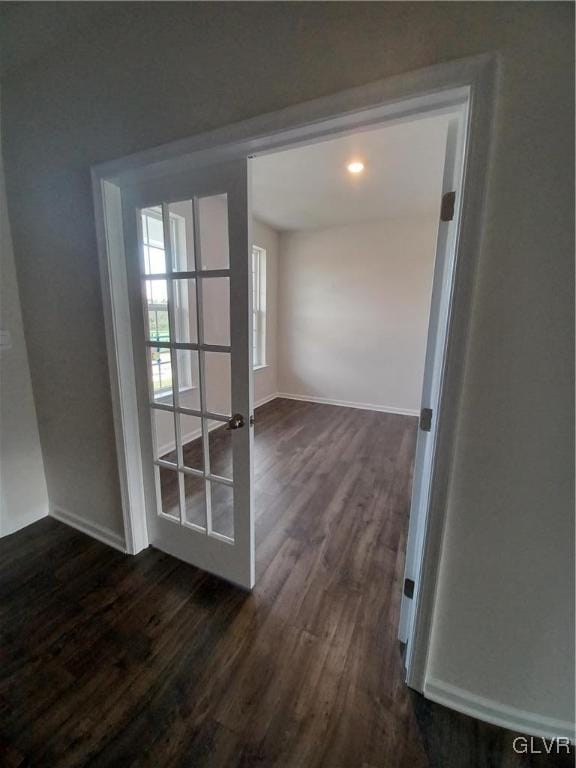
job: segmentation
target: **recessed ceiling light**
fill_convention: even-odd
[[[364,169],[364,164],[360,161],[354,161],[347,164],[347,169],[350,173],[355,174],[361,173]]]

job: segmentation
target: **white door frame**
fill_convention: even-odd
[[[442,201],[453,199],[452,205],[439,218],[427,337],[421,401],[421,407],[429,409],[426,428],[423,430],[422,417],[415,452],[408,535],[405,556],[405,577],[399,624],[399,639],[405,643],[405,664],[409,682],[420,680],[424,670],[418,671],[413,662],[417,626],[416,617],[421,606],[420,597],[422,566],[427,534],[428,513],[436,454],[438,425],[443,419],[441,396],[445,371],[445,356],[451,314],[460,220],[459,211],[462,198],[462,182],[464,171],[468,116],[469,110],[467,105],[451,114],[448,120],[442,184]]]
[[[385,122],[401,121],[466,106],[467,112],[467,133],[455,248],[452,302],[442,359],[432,362],[443,370],[434,453],[424,531],[420,586],[415,614],[413,644],[407,681],[413,688],[423,691],[444,528],[445,512],[459,408],[462,375],[468,340],[475,271],[480,251],[485,207],[485,172],[488,165],[496,86],[497,56],[488,54],[443,64],[405,74],[292,107],[93,167],[92,179],[110,378],[127,552],[135,554],[148,546],[132,343],[122,223],[121,194],[124,187],[143,180],[230,159],[264,153],[299,143],[308,144],[338,134],[366,129]]]

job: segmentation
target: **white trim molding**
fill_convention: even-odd
[[[498,726],[529,735],[549,739],[563,738],[575,742],[575,725],[567,721],[544,716],[499,703],[491,699],[474,694],[469,691],[433,678],[428,678],[425,684],[424,693],[425,697],[437,703],[478,719]]]
[[[140,435],[129,311],[129,301],[124,246],[121,191],[119,187],[100,177],[93,170],[92,179],[101,284],[106,336],[109,373],[112,401],[126,549],[131,554],[136,554],[149,546],[145,521],[145,500]]]
[[[95,523],[86,521],[74,513],[52,505],[49,512],[50,516],[61,522],[74,528],[84,534],[116,549],[125,554],[127,550],[124,538],[118,534],[105,527]]]
[[[278,398],[282,398],[300,401],[344,407],[357,409],[388,413],[389,414],[402,415],[414,417],[419,416],[419,410],[380,405],[350,401],[339,400],[311,395],[303,395],[280,392],[270,399]]]
[[[268,403],[278,398],[280,395],[276,392],[263,397],[254,403],[254,407],[255,409]]]

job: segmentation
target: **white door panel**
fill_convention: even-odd
[[[150,544],[176,557],[247,588],[254,585],[254,541],[252,503],[252,370],[249,223],[250,219],[247,161],[243,159],[142,183],[123,192],[123,210],[139,410],[147,503],[146,517]]]

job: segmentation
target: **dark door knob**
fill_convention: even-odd
[[[241,428],[244,426],[244,417],[240,414],[235,414],[228,420],[228,429],[233,430]]]

